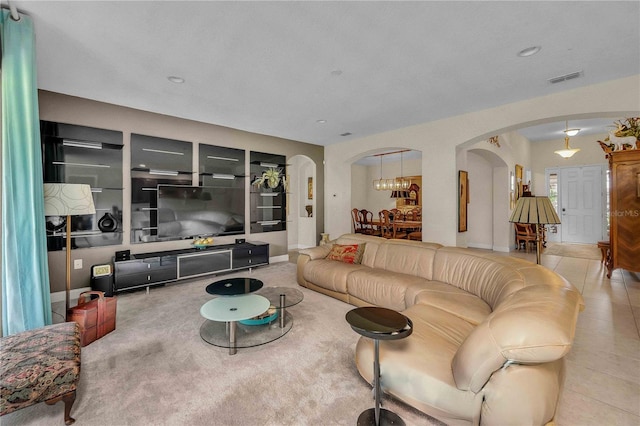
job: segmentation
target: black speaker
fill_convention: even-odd
[[[116,251],[115,256],[115,261],[126,261],[130,260],[130,250],[124,250],[122,251]]]
[[[103,291],[106,297],[112,297],[114,290],[114,283],[112,266],[109,263],[104,265],[93,265],[91,271],[91,286],[92,290],[97,291]]]

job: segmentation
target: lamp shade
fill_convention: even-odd
[[[47,183],[44,186],[44,204],[45,216],[56,216],[79,215],[93,214],[96,212],[91,192],[90,186],[85,184]]]
[[[540,196],[538,197],[523,197],[519,198],[508,222],[518,223],[537,224],[561,224],[560,220],[549,198],[545,196]]]

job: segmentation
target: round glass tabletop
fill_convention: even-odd
[[[301,302],[304,297],[303,293],[298,289],[289,287],[264,287],[256,293],[268,299],[272,305],[278,308],[287,308],[295,305]],[[280,306],[280,296],[285,295],[284,302],[284,306]]]
[[[248,319],[262,314],[268,310],[270,306],[269,300],[263,296],[255,295],[244,295],[236,297],[218,297],[207,302],[201,307],[200,312],[203,317],[209,320],[221,322],[236,321]]]
[[[206,288],[206,292],[213,295],[226,296],[248,294],[256,291],[263,287],[263,282],[253,278],[229,278],[209,284]]]

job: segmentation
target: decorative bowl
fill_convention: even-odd
[[[192,243],[192,246],[195,248],[200,249],[204,249],[212,246],[215,244],[198,244]]]
[[[238,321],[244,325],[261,325],[270,323],[278,318],[279,311],[275,307],[274,305],[271,305],[269,309],[264,313],[258,316],[249,319],[243,320]]]

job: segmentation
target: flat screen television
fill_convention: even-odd
[[[206,236],[214,236],[243,234],[245,230],[245,188],[202,186],[188,186],[159,184],[157,194],[157,236],[159,240],[185,239]]]

